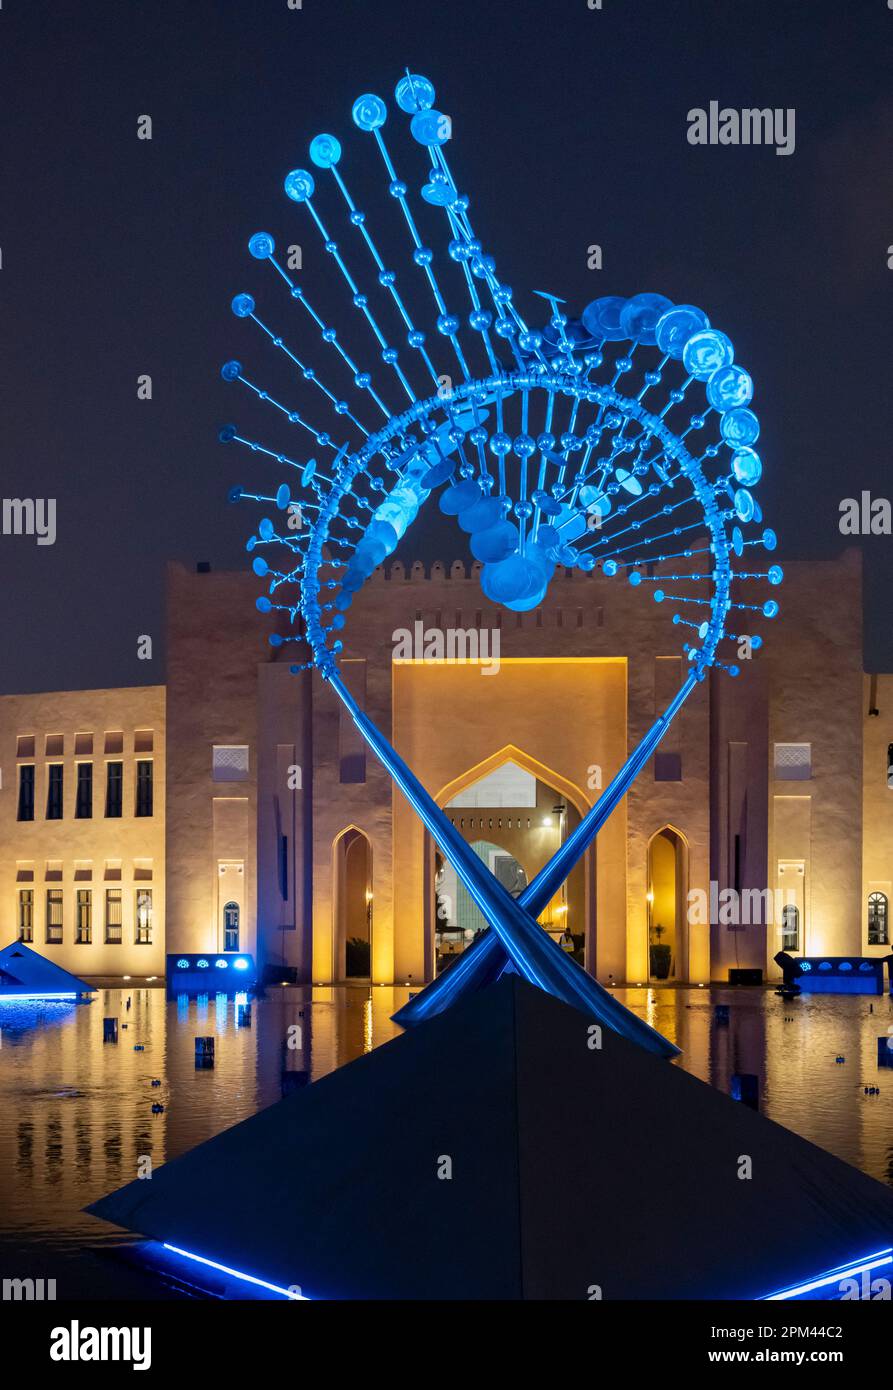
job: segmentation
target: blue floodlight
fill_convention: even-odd
[[[216,968],[220,969],[224,969],[228,968],[228,961],[219,957],[215,962]]]
[[[243,958],[238,958],[233,963],[234,968],[240,970],[244,970],[248,968],[249,962]]]

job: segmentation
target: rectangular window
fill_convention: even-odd
[[[105,814],[106,818],[118,818],[122,817],[123,795],[123,763],[117,761],[107,763],[106,809]]]
[[[141,889],[136,891],[136,907],[135,944],[151,944],[152,938],[152,890],[146,889]]]
[[[249,747],[245,745],[214,745],[212,752],[212,780],[216,782],[241,781],[247,780],[249,776]]]
[[[48,768],[46,819],[51,820],[63,819],[63,774],[64,770],[62,764],[50,764]]]
[[[19,788],[17,820],[22,821],[34,821],[35,786],[35,765],[24,765],[19,768]]]
[[[658,782],[678,782],[682,780],[681,761],[681,753],[663,750],[655,752],[654,759],[654,780]]]
[[[92,756],[93,752],[93,737],[92,733],[75,733],[75,746],[74,750],[76,756]]]
[[[36,741],[35,736],[18,735],[17,740],[17,758],[35,758]]]
[[[136,792],[135,813],[136,817],[151,817],[153,813],[153,760],[138,760],[136,764]]]
[[[153,751],[154,738],[152,730],[143,730],[137,729],[134,734],[134,751],[137,753],[149,753]]]
[[[777,780],[809,780],[811,776],[811,743],[774,743],[774,775]]]
[[[105,944],[122,944],[122,890],[118,888],[107,888],[105,895]]]
[[[93,763],[78,763],[77,768],[77,779],[75,817],[79,819],[87,819],[92,818],[93,791]]]
[[[92,940],[92,889],[78,889],[76,899],[76,933],[75,938],[76,944],[90,944]]]
[[[33,943],[33,920],[34,892],[32,888],[19,891],[18,908],[18,940],[25,943]]]
[[[288,870],[289,856],[288,847],[289,843],[287,835],[279,835],[279,883],[280,895],[284,901],[288,901],[288,881],[289,877]]]
[[[63,889],[46,889],[46,944],[61,944],[63,939]]]

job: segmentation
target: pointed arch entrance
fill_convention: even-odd
[[[685,835],[674,826],[666,825],[652,835],[648,845],[647,910],[649,981],[671,982],[688,979],[688,927],[687,912],[689,865],[689,846]]]
[[[442,788],[436,799],[460,832],[512,894],[518,896],[574,829],[591,804],[577,786],[512,744],[470,768]],[[425,832],[425,889],[424,894],[426,974],[430,979],[467,946],[484,923],[473,921],[477,909],[463,913],[463,889],[438,847]],[[595,961],[596,844],[592,845],[539,917],[540,924],[589,970]]]
[[[356,826],[349,826],[337,836],[333,846],[334,979],[369,979],[371,975],[371,962],[373,919],[372,873],[372,847],[368,836]]]

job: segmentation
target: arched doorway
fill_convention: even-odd
[[[797,904],[785,904],[782,910],[782,951],[798,953],[800,950],[800,913]]]
[[[441,805],[456,829],[512,895],[519,895],[578,825],[587,807],[560,777],[547,781],[549,771],[512,746],[490,760],[449,785],[441,796]],[[487,925],[438,846],[426,834],[428,885],[426,896],[427,938],[431,973],[438,973],[474,939],[475,932]],[[539,917],[540,924],[588,969],[595,960],[595,846],[579,861]]]
[[[339,979],[369,979],[371,975],[371,955],[373,912],[372,877],[372,849],[368,837],[356,827],[348,827],[334,842],[334,935],[335,960],[334,978]]]
[[[883,892],[874,891],[868,894],[868,918],[867,939],[868,945],[889,945],[888,924],[888,898]]]
[[[688,887],[688,844],[681,832],[670,826],[665,826],[651,837],[648,848],[648,867],[647,912],[649,980],[662,981],[684,980],[687,976],[687,921],[686,910]]]
[[[218,861],[216,915],[217,924],[215,938],[217,950],[237,952],[242,948],[241,935],[241,915],[245,902],[245,861],[233,860],[229,861]]]

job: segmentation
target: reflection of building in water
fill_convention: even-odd
[[[8,1124],[0,1127],[0,1167],[10,1180],[4,1184],[5,1226],[14,1230],[27,1210],[30,1221],[39,1210],[48,1229],[90,1228],[90,1218],[77,1216],[78,1210],[96,1195],[134,1177],[145,1162],[162,1163],[167,1155],[167,1115],[151,1112],[151,1102],[164,1092],[149,1089],[150,1059],[164,1067],[167,1057],[163,990],[141,989],[130,991],[102,990],[91,1005],[16,1005],[4,1017],[4,1054],[17,1050],[30,1084],[17,1088],[16,1106],[8,1114]],[[104,1044],[101,1020],[106,1015],[117,1016],[121,1027],[116,1045]],[[86,1078],[112,1075],[111,1090],[90,1084]],[[139,1037],[140,1051],[132,1046]]]
[[[3,697],[0,701],[0,764],[8,775],[0,806],[0,946],[18,936],[81,976],[161,974],[165,952],[254,953],[273,979],[421,983],[472,940],[482,920],[437,847],[362,742],[351,720],[315,673],[289,675],[290,648],[272,649],[254,610],[255,577],[169,567],[167,667],[166,687]],[[888,951],[893,839],[893,677],[861,674],[861,557],[853,550],[834,561],[787,564],[782,616],[752,663],[739,651],[740,680],[715,672],[685,705],[670,734],[539,920],[602,980],[701,982],[744,969],[775,976],[774,953],[884,954]],[[684,678],[673,629],[617,579],[575,573],[555,582],[541,608],[523,615],[494,608],[459,562],[377,573],[355,598],[343,671],[350,689],[509,892],[518,893],[573,830]],[[418,623],[440,631],[499,629],[499,667],[392,659],[395,632]]]

